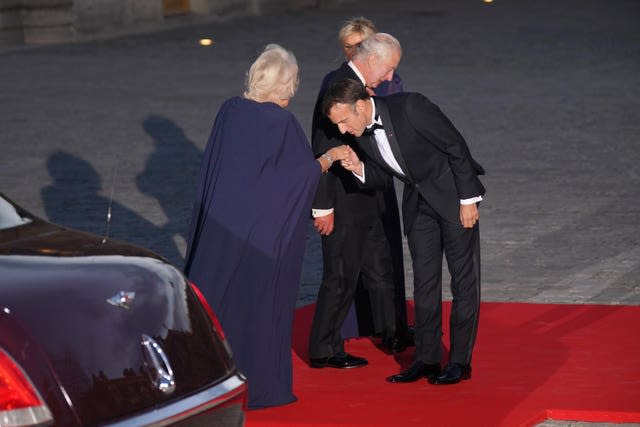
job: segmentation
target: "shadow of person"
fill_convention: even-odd
[[[108,232],[108,238],[120,240],[148,248],[164,256],[171,261],[180,257],[175,245],[167,245],[164,231],[132,210],[114,200],[104,197],[99,194],[102,189],[102,178],[88,162],[64,151],[57,151],[47,159],[47,167],[53,182],[41,190],[45,212],[49,220],[60,225],[105,236]],[[107,226],[107,214],[111,202],[111,222]]]
[[[149,155],[143,172],[137,176],[136,182],[140,191],[157,199],[166,216],[167,221],[162,230],[163,235],[168,237],[180,247],[180,256],[176,259],[169,259],[176,265],[181,267],[184,261],[184,254],[189,224],[191,218],[196,176],[199,169],[203,153],[195,144],[186,137],[182,129],[172,121],[164,117],[156,115],[150,115],[143,120],[142,127],[152,138],[155,150]]]

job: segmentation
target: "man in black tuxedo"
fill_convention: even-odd
[[[419,93],[402,93],[383,98],[371,98],[358,82],[348,79],[334,83],[326,90],[322,105],[323,111],[342,133],[348,133],[355,136],[366,156],[363,160],[352,149],[350,156],[340,163],[365,187],[373,187],[384,183],[387,176],[392,175],[404,181],[403,208],[403,220],[413,261],[414,275],[415,329],[416,357],[412,366],[400,373],[386,378],[391,382],[412,382],[426,376],[431,384],[452,384],[471,377],[471,356],[477,333],[480,302],[480,270],[479,219],[478,204],[486,191],[477,176],[485,171],[471,156],[465,140],[438,107]],[[450,320],[450,352],[447,366],[441,372],[442,298],[442,261],[443,251],[451,274],[452,308]]]
[[[350,173],[337,165],[321,178],[313,206],[314,226],[322,236],[323,264],[323,279],[319,292],[309,340],[310,366],[318,368],[326,367],[347,368],[367,365],[366,359],[346,354],[340,331],[354,297],[360,273],[369,292],[372,307],[376,310],[384,343],[394,350],[400,350],[396,332],[396,321],[395,294],[390,246],[382,223],[381,216],[385,207],[381,191],[361,189]],[[321,111],[321,101],[327,84],[346,78],[354,79],[364,90],[372,90],[382,81],[391,80],[401,58],[401,48],[397,40],[388,34],[377,33],[362,42],[352,60],[325,76],[314,111],[312,127],[312,149],[318,156],[335,146],[349,144],[357,150],[354,137],[340,133]],[[386,185],[392,185],[392,179],[387,179]],[[397,204],[390,208],[397,212]]]

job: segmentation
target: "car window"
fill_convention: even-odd
[[[0,230],[15,227],[26,224],[31,222],[31,219],[21,217],[13,206],[8,202],[1,197],[0,198]]]

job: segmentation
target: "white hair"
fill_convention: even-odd
[[[373,55],[381,59],[388,59],[395,53],[402,54],[401,46],[398,40],[389,34],[385,33],[377,33],[362,41],[358,47],[354,56],[354,59],[363,59]]]
[[[264,102],[268,101],[275,102],[285,99],[290,99],[294,96],[298,86],[298,66],[297,61],[293,53],[276,44],[269,44],[251,66],[247,74],[244,97],[259,102]]]

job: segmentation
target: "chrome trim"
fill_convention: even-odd
[[[122,421],[103,425],[107,427],[138,427],[142,426],[151,427],[160,427],[170,425],[220,405],[242,394],[247,388],[246,381],[241,374],[235,374],[221,383],[196,394],[182,399],[174,403],[134,416]]]
[[[170,394],[174,392],[175,388],[174,374],[168,359],[165,353],[158,343],[152,338],[146,334],[142,334],[142,340],[141,344],[143,348],[144,358],[145,365],[150,378],[156,388],[164,394]]]
[[[50,424],[53,418],[51,413],[46,405],[24,408],[5,410],[7,411],[0,411],[0,425],[3,427],[14,427],[37,426],[42,426]]]

